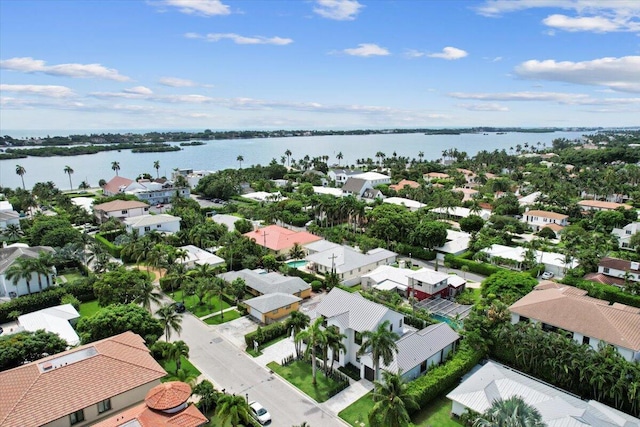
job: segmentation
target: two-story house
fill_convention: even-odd
[[[334,182],[337,187],[342,187],[346,182],[349,177],[363,173],[359,170],[343,169],[330,169],[327,174],[330,180]]]
[[[380,185],[387,185],[391,183],[391,179],[389,176],[376,172],[366,172],[350,176],[345,183],[342,188],[344,195],[351,195],[358,198],[373,198],[381,194],[373,189]],[[366,197],[364,193],[368,193]]]
[[[450,293],[448,280],[450,275],[437,271],[423,268],[408,275],[408,286],[407,295],[412,296],[419,300],[421,300],[436,297],[448,297]]]
[[[606,257],[600,260],[597,273],[590,273],[585,276],[585,279],[595,281],[606,284],[615,285],[620,287],[624,287],[627,281],[637,282],[640,281],[640,263],[616,258]]]
[[[107,221],[111,218],[115,218],[121,220],[142,215],[149,214],[149,205],[143,202],[130,200],[115,200],[108,202],[93,206],[93,211],[96,218],[99,223],[103,223]]]
[[[630,241],[632,236],[640,231],[640,222],[633,222],[628,224],[622,228],[614,228],[611,233],[618,238],[618,244],[621,249],[630,250],[635,250],[635,247],[630,246]]]
[[[128,233],[132,233],[136,230],[140,237],[153,231],[161,233],[174,233],[180,230],[180,222],[182,218],[167,214],[152,215],[148,214],[124,219],[123,222]]]
[[[595,200],[582,200],[578,202],[578,204],[582,210],[589,211],[615,210],[619,208],[622,208],[626,210],[633,209],[631,205],[612,202],[603,201]]]
[[[543,228],[548,227],[557,233],[565,227],[569,225],[568,220],[568,215],[552,212],[540,210],[528,210],[523,214],[522,221],[526,223],[533,231],[538,231]]]
[[[146,202],[151,205],[169,203],[174,196],[186,198],[190,197],[190,187],[174,187],[172,182],[163,180],[161,182],[146,180],[135,181],[121,176],[116,176],[103,186],[103,193],[106,197],[124,193],[134,195],[142,201]]]

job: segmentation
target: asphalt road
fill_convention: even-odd
[[[234,393],[244,396],[248,394],[248,399],[259,401],[272,415],[272,426],[287,427],[301,424],[304,420],[312,427],[344,427],[345,425],[341,420],[323,410],[313,401],[293,387],[253,361],[250,357],[191,314],[185,313],[183,318],[181,335],[172,334],[172,340],[183,340],[190,348],[190,361],[206,376],[212,381],[217,389],[225,389],[227,393]]]

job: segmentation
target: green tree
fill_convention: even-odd
[[[31,286],[30,282],[32,275],[36,270],[35,264],[33,258],[19,257],[9,266],[5,273],[5,277],[12,282],[16,289],[17,294],[17,285],[21,280],[25,280],[27,288],[27,293],[31,295]]]
[[[262,264],[264,268],[268,271],[277,271],[280,263],[276,259],[275,255],[271,254],[267,254],[269,255],[264,255],[262,258]]]
[[[244,161],[244,157],[242,155],[238,155],[236,160],[239,162],[239,169],[242,169],[242,162]]]
[[[311,354],[312,374],[312,382],[314,386],[317,384],[316,376],[317,372],[317,362],[316,349],[319,347],[323,347],[326,338],[324,330],[322,329],[322,325],[324,318],[320,316],[305,330],[301,331],[295,336],[294,341],[297,342],[305,341],[307,346],[305,351],[305,355]]]
[[[293,311],[290,316],[285,322],[286,326],[287,332],[295,337],[302,331],[308,327],[310,323],[310,319],[308,315],[299,311]],[[295,347],[296,355],[299,359],[301,351],[301,340],[295,340]]]
[[[156,290],[156,288],[150,280],[147,280],[138,284],[136,289],[138,294],[133,301],[135,303],[141,304],[141,306],[151,312],[152,304],[160,303],[162,297],[161,293]]]
[[[159,318],[160,324],[164,331],[165,337],[165,341],[170,341],[172,331],[176,332],[179,336],[182,330],[182,314],[175,311],[173,305],[169,304],[163,306],[155,312]]]
[[[480,216],[476,215],[470,215],[465,218],[461,218],[459,221],[460,229],[465,232],[469,233],[478,232],[484,227],[485,222]]]
[[[233,427],[237,427],[250,422],[250,409],[248,403],[244,397],[244,396],[232,394],[224,394],[218,398],[216,412],[216,416],[220,421],[221,425],[227,425],[227,423]]]
[[[158,179],[159,177],[159,172],[160,164],[159,160],[155,160],[157,161],[154,161],[153,166],[156,170],[157,176]]]
[[[5,238],[11,242],[19,240],[23,235],[24,234],[21,229],[19,225],[20,224],[7,224],[7,225],[3,231],[2,229],[2,233]]]
[[[42,330],[34,332],[20,332],[15,334],[0,336],[0,371],[14,368],[26,363],[34,361],[46,356],[55,354],[66,350],[68,344],[56,334]]]
[[[347,338],[345,334],[340,333],[338,328],[334,326],[327,328],[325,332],[326,337],[325,348],[325,370],[329,372],[333,371],[333,368],[336,357],[336,355],[339,355],[340,351],[346,351],[346,347],[343,341]],[[328,369],[326,359],[329,348],[332,352],[331,366]]]
[[[131,331],[143,337],[148,345],[153,344],[163,332],[163,326],[158,319],[152,317],[150,313],[143,308],[135,304],[128,304],[124,305],[113,305],[101,309],[91,317],[82,317],[76,325],[76,329],[81,338],[83,344],[110,337],[127,331]]]
[[[207,380],[204,380],[199,383],[193,388],[193,394],[197,395],[199,399],[196,405],[203,413],[207,413],[215,408],[220,394],[216,390],[211,382]]]
[[[147,309],[157,297],[153,291],[153,287],[149,288],[150,282],[149,277],[143,271],[137,270],[128,270],[122,266],[117,269],[106,273],[99,277],[94,284],[94,293],[98,299],[99,304],[104,307],[113,304],[128,304],[133,302],[143,304]]]
[[[506,303],[510,304],[532,291],[534,287],[538,284],[538,281],[527,273],[502,270],[493,274],[483,281],[481,285],[481,294],[486,297],[492,294],[499,298]]]
[[[410,235],[410,241],[417,246],[425,247],[429,250],[433,250],[434,247],[442,246],[446,242],[447,232],[446,226],[442,222],[436,221],[426,221],[419,224]]]
[[[494,401],[491,407],[484,412],[473,424],[474,427],[543,427],[546,425],[542,420],[540,413],[533,407],[529,405],[519,396],[514,396],[506,400],[500,399]]]
[[[413,397],[407,390],[407,385],[400,374],[395,374],[388,371],[383,371],[383,381],[374,381],[374,390],[372,396],[375,404],[368,416],[370,427],[407,427],[410,423],[409,410],[417,409],[418,405]]]
[[[181,368],[181,361],[182,357],[189,359],[189,347],[184,341],[180,340],[169,344],[163,353],[163,357],[170,360],[174,360],[176,365],[176,374]]]
[[[16,169],[15,170],[16,174],[20,176],[21,177],[23,190],[27,190],[26,189],[24,181],[24,176],[26,173],[26,169],[22,166],[20,165],[16,165]]]
[[[114,160],[111,164],[111,168],[116,174],[117,177],[120,169],[120,165],[119,162],[115,161]]]
[[[73,190],[72,179],[71,181],[71,176],[74,172],[74,171],[70,166],[66,165],[64,168],[64,173],[68,174],[70,186],[70,189]]]
[[[302,246],[297,242],[295,242],[289,252],[289,257],[293,259],[300,259],[304,258],[305,254],[305,252]]]
[[[379,367],[381,360],[385,365],[389,365],[394,360],[394,355],[397,351],[397,346],[396,342],[399,338],[399,335],[391,331],[391,324],[388,319],[379,325],[375,331],[366,331],[362,332],[363,343],[357,353],[362,355],[371,351],[376,379],[379,379]]]

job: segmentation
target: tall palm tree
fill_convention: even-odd
[[[211,287],[211,291],[215,293],[218,297],[218,302],[220,305],[220,313],[221,319],[224,319],[224,314],[222,302],[222,296],[226,289],[227,282],[222,279],[218,277],[215,277],[212,282],[210,282]]]
[[[24,174],[26,174],[26,170],[23,166],[19,165],[16,165],[16,170],[15,168],[16,174],[20,176],[22,181],[23,190],[26,190],[24,180]]]
[[[317,367],[316,348],[323,346],[326,339],[325,331],[322,329],[323,317],[318,317],[307,329],[299,332],[295,337],[295,342],[306,341],[307,346],[304,354],[311,354],[312,372],[312,383],[315,387],[317,383],[316,377],[317,371]]]
[[[156,311],[156,315],[158,316],[163,327],[165,332],[165,339],[168,343],[171,336],[171,332],[174,331],[180,335],[182,328],[181,324],[182,322],[182,314],[175,311],[173,306],[170,304],[162,306],[159,310]]]
[[[116,176],[118,176],[118,172],[120,169],[120,167],[119,162],[115,161],[113,161],[111,165],[112,170],[114,170],[116,174]]]
[[[383,371],[383,381],[374,381],[375,386],[372,396],[375,403],[368,416],[370,427],[407,427],[411,421],[408,413],[408,409],[417,409],[418,405],[412,395],[407,392],[407,385],[401,375],[401,373],[395,374],[388,371]]]
[[[358,352],[360,355],[371,352],[374,366],[375,378],[379,380],[379,367],[381,359],[386,366],[393,361],[394,353],[398,351],[396,341],[400,336],[390,330],[391,324],[388,319],[378,326],[377,330],[371,331],[366,331],[362,332],[363,342]]]
[[[242,163],[244,160],[243,156],[242,155],[238,155],[236,160],[239,162],[239,168],[242,169]]]
[[[537,409],[529,405],[519,396],[514,396],[505,400],[499,399],[494,401],[491,407],[484,412],[473,424],[474,427],[544,427],[545,425],[540,414]]]
[[[285,152],[285,154],[287,157],[287,163],[289,167],[290,165],[290,158],[292,154],[292,153],[288,148]]]
[[[155,160],[157,161],[154,161],[153,166],[156,170],[157,176],[158,179],[159,177],[159,172],[160,164],[159,160]]]
[[[335,355],[342,351],[346,351],[346,347],[343,341],[346,337],[346,335],[339,332],[339,330],[335,327],[328,327],[325,332],[326,336],[326,340],[325,357],[328,349],[331,349],[332,353],[331,365],[327,372],[331,372],[333,369],[334,363],[336,359]],[[325,360],[325,368],[327,367]]]
[[[74,172],[74,170],[68,165],[64,167],[64,173],[68,174],[69,178],[70,186],[71,191],[73,188],[71,177],[71,176]]]
[[[338,166],[340,166],[340,161],[344,158],[342,152],[339,152],[336,156],[336,157],[338,161]]]
[[[237,427],[246,423],[250,422],[250,408],[244,396],[232,394],[223,394],[218,400],[216,410],[216,416],[220,421],[221,425],[225,425],[229,424],[233,427]]]
[[[145,280],[138,288],[138,294],[134,301],[136,303],[141,304],[142,307],[146,309],[151,313],[152,312],[151,307],[153,303],[160,303],[162,297],[153,284],[150,280]]]
[[[184,341],[180,340],[175,342],[168,345],[163,353],[163,357],[166,359],[174,360],[176,364],[176,374],[181,368],[181,360],[183,356],[188,359],[189,357],[189,347]]]
[[[5,276],[7,279],[11,280],[16,289],[17,294],[17,285],[20,280],[25,280],[27,286],[27,290],[28,294],[32,294],[31,293],[30,281],[32,277],[32,273],[36,270],[32,258],[18,257],[13,263],[6,271]]]
[[[295,337],[303,330],[309,326],[310,320],[309,316],[302,312],[298,311],[293,311],[290,316],[286,321],[286,326],[287,332]],[[296,356],[300,358],[301,346],[301,340],[295,340],[295,346]]]

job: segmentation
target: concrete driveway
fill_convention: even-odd
[[[249,333],[254,331],[259,327],[258,323],[249,316],[246,316],[218,325],[211,326],[214,330],[240,349],[244,350],[246,347],[244,336]]]

